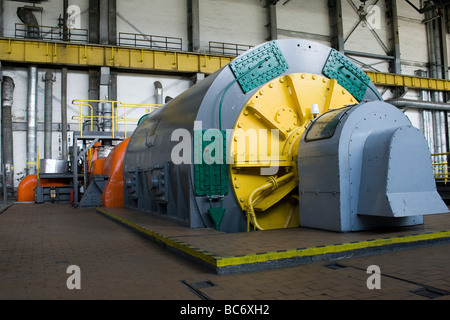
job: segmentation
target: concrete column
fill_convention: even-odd
[[[99,42],[99,31],[100,11],[99,0],[89,0],[89,42],[92,43],[98,44]]]

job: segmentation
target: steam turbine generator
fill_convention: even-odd
[[[397,108],[383,101],[377,89],[366,74],[339,52],[321,44],[305,40],[285,39],[262,44],[248,51],[146,117],[139,125],[129,140],[123,163],[124,205],[171,219],[193,228],[214,228],[226,232],[235,232],[304,226],[336,231],[356,231],[388,226],[407,226],[423,223],[423,215],[449,211],[436,191],[429,150],[424,137]]]

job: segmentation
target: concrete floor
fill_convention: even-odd
[[[140,234],[106,217],[93,208],[76,209],[64,204],[14,204],[0,214],[0,300],[171,300],[181,301],[222,300],[421,300],[450,300],[450,242],[445,239],[420,246],[367,254],[362,256],[344,257],[334,261],[324,260],[286,267],[220,275],[168,248],[163,241],[151,241]],[[450,214],[426,217],[423,230],[428,232],[424,226],[437,224],[440,231],[450,230]],[[367,282],[372,275],[366,271],[371,264],[380,268],[380,289],[368,289]],[[67,280],[75,274],[67,273],[70,265],[79,266],[81,289],[68,289]],[[248,238],[248,234],[226,235],[229,242],[220,245],[228,251],[244,237]],[[286,239],[279,233],[275,235],[279,244],[299,237],[292,237],[292,232],[286,232]],[[192,234],[190,238],[211,244],[210,235]],[[355,240],[355,234],[336,234],[330,233],[329,237],[338,236],[343,240]],[[167,232],[173,234],[178,227],[166,225]],[[300,243],[294,243],[291,247],[302,247]],[[247,248],[253,245],[251,241]]]

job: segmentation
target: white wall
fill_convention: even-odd
[[[267,23],[267,14],[260,0],[200,0],[200,44],[203,51],[207,51],[210,41],[241,44],[248,45],[257,45],[266,41],[268,34],[268,30],[264,27]]]
[[[280,2],[277,6],[277,25],[278,29],[290,30],[326,36],[330,36],[330,27],[327,1],[323,0],[306,0],[302,1],[291,1],[283,5],[284,1]],[[322,41],[316,40],[326,45],[330,45],[330,43],[326,41]],[[288,36],[280,35],[279,38],[288,38]]]
[[[183,46],[183,50],[187,50],[188,46],[187,31],[187,1],[183,0],[154,0],[150,1],[140,0],[117,0],[117,28],[118,32],[150,35],[157,35],[161,36],[182,38]]]

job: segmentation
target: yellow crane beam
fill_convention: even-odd
[[[97,67],[104,66],[122,69],[185,73],[201,73],[210,74],[223,67],[235,58],[227,56],[165,50],[146,49],[118,46],[41,41],[37,40],[8,38],[0,38],[0,61],[24,63],[59,65],[83,67]],[[450,81],[446,80],[368,71],[365,71],[375,85],[402,87],[429,90],[450,91]]]
[[[88,44],[81,44],[58,42],[53,42],[7,38],[0,38],[0,61],[40,64],[51,64],[84,67],[98,67],[103,66],[135,70],[147,70],[168,72],[203,73],[210,74],[223,67],[233,60],[233,57],[222,56],[197,53],[144,49],[125,47]]]
[[[445,79],[440,79],[420,77],[387,73],[376,72],[366,71],[365,73],[368,75],[374,84],[379,85],[398,87],[406,87],[416,89],[432,90],[445,91],[450,91],[450,81]]]

